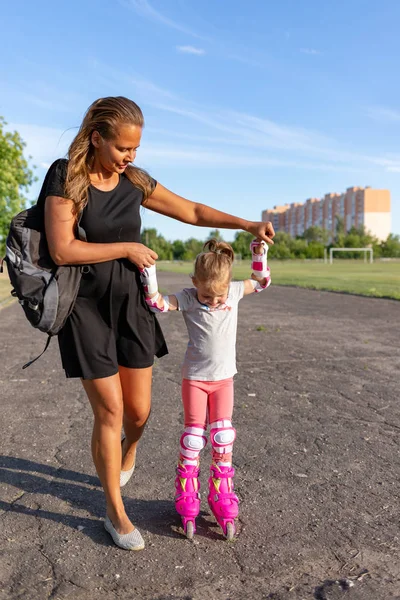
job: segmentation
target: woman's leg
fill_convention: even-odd
[[[94,415],[94,424],[92,438],[92,453],[95,466],[106,497],[107,514],[118,533],[123,534],[131,532],[134,528],[125,511],[120,490],[121,448],[120,436],[123,414],[122,388],[119,374],[104,378],[89,380],[82,380],[83,386],[89,399]]]
[[[152,367],[136,369],[119,366],[119,372],[122,391],[123,413],[123,423],[125,435],[125,439],[122,450],[122,464],[120,461],[120,468],[125,471],[130,470],[135,462],[136,452],[138,442],[141,437],[150,414],[151,404]]]

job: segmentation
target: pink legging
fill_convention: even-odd
[[[206,428],[208,423],[225,419],[232,420],[234,396],[233,377],[218,381],[202,381],[182,379],[182,398],[184,410],[184,423],[185,427],[194,426]],[[213,460],[218,461],[231,461],[231,454],[219,454],[213,451]]]

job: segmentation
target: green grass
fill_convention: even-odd
[[[342,292],[374,297],[389,298],[400,300],[400,261],[366,263],[355,260],[337,260],[331,265],[313,261],[281,261],[271,260],[269,263],[273,284],[302,287],[312,289]],[[162,271],[170,271],[190,274],[193,269],[193,263],[180,263],[158,262],[156,267]],[[250,276],[250,262],[244,262],[234,266],[233,274],[235,279],[243,279]]]
[[[352,293],[366,296],[388,298],[400,300],[400,261],[384,262],[376,262],[371,265],[355,260],[345,260],[335,261],[333,265],[326,265],[320,262],[308,261],[276,261],[270,260],[270,265],[273,284],[295,286],[313,289]],[[193,269],[193,263],[175,263],[158,261],[157,266],[158,270],[178,272],[189,275]],[[11,288],[6,269],[0,276],[0,309],[13,300],[10,294]],[[251,263],[244,261],[239,265],[234,265],[234,279],[243,279],[249,276]]]

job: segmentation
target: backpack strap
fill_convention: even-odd
[[[48,348],[49,345],[52,337],[51,335],[48,335],[48,338],[45,346],[43,351],[35,358],[29,361],[29,362],[22,366],[22,369],[25,369],[31,365],[43,355]]]
[[[86,242],[87,240],[86,232],[85,231],[80,225],[81,220],[83,215],[83,211],[81,211],[78,218],[77,223],[77,231],[79,239]]]

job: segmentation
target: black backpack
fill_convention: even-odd
[[[18,299],[30,324],[49,336],[44,350],[39,356],[25,364],[22,368],[26,368],[38,359],[47,349],[52,337],[58,334],[72,311],[78,292],[81,279],[83,266],[73,265],[57,266],[53,261],[50,255],[45,234],[44,217],[44,206],[37,204],[21,212],[12,219],[6,243],[6,261],[9,278],[13,287],[11,294]],[[78,221],[78,234],[80,239],[86,241],[85,231],[80,227]]]

